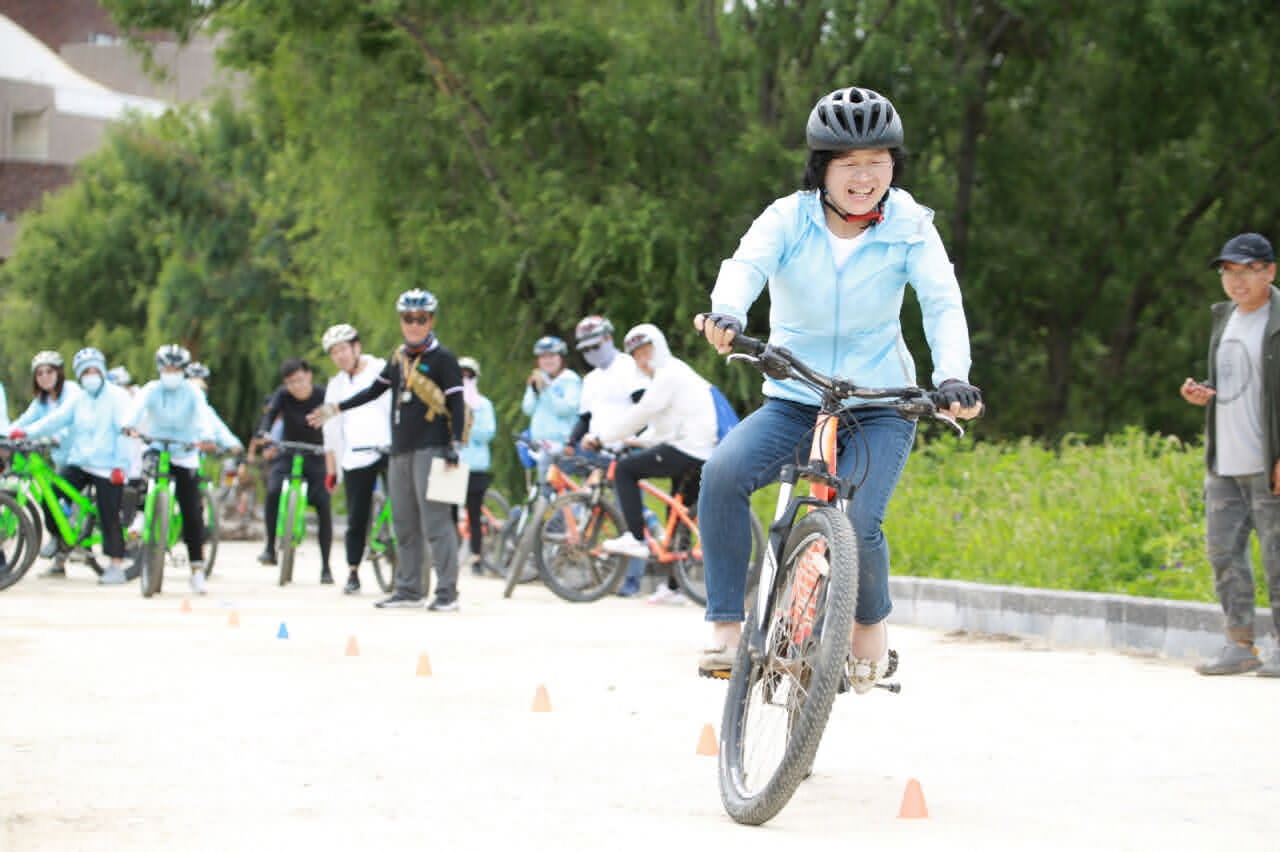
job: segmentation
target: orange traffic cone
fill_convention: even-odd
[[[181,612],[188,613],[192,611],[192,608],[189,599],[183,598],[181,606]]]
[[[238,614],[236,611],[232,610],[228,618],[228,622],[227,623],[229,627],[236,627],[240,626],[240,622]]]
[[[550,712],[551,708],[548,693],[545,685],[540,684],[537,688],[532,706],[532,712]]]
[[[347,656],[359,656],[359,650],[356,638],[353,634],[352,636],[350,636],[346,647],[345,654]]]
[[[718,755],[718,745],[713,726],[709,723],[704,725],[699,740],[696,751],[698,755],[714,756]]]
[[[416,675],[421,676],[432,676],[432,671],[428,656],[426,653],[422,653],[418,661]]]
[[[917,779],[913,778],[908,781],[898,818],[928,818],[928,811],[920,783]]]

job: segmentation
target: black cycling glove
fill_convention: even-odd
[[[453,466],[459,464],[459,445],[456,441],[446,446],[443,450],[442,457],[447,465]]]
[[[711,323],[721,329],[731,330],[737,335],[742,334],[743,330],[742,322],[730,315],[721,313],[704,313],[704,328],[706,323]]]
[[[952,378],[944,381],[937,389],[937,394],[940,408],[949,408],[952,403],[959,402],[962,408],[971,408],[982,404],[982,394],[979,388],[961,380]]]

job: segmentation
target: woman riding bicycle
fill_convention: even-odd
[[[694,324],[722,354],[730,351],[733,336],[743,330],[749,308],[767,284],[771,300],[769,344],[786,347],[817,369],[853,379],[866,387],[915,384],[915,364],[903,341],[899,315],[907,283],[916,291],[933,365],[933,379],[952,415],[970,419],[981,412],[981,392],[968,382],[970,348],[960,289],[930,212],[899,187],[905,161],[903,125],[894,105],[875,91],[851,86],[824,95],[811,110],[806,129],[808,156],[802,190],[774,201],[753,223],[733,256],[723,262],[711,298],[712,312],[695,316]],[[705,464],[699,506],[708,600],[705,619],[714,623],[712,644],[699,663],[703,674],[731,669],[740,635],[751,537],[747,531],[750,493],[776,480],[783,465],[795,462],[796,448],[812,432],[819,400],[815,392],[794,382],[765,379],[765,404],[731,431]],[[838,472],[845,478],[857,467],[861,484],[850,502],[849,513],[858,542],[859,584],[851,653],[853,686],[859,693],[871,689],[888,649],[884,622],[891,609],[888,584],[889,548],[880,526],[914,440],[914,423],[869,402],[842,414],[841,451],[855,432],[859,451],[842,452]]]

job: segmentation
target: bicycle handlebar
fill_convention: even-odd
[[[37,452],[61,445],[57,437],[33,438],[16,438],[0,437],[0,449],[8,449],[20,452]]]
[[[142,442],[148,444],[161,444],[164,450],[172,453],[175,448],[179,451],[188,450],[200,450],[200,444],[181,440],[154,436],[136,431],[132,433]]]
[[[929,391],[913,386],[882,388],[863,387],[852,381],[835,376],[826,376],[800,361],[790,350],[738,333],[731,342],[735,353],[728,356],[728,361],[744,361],[770,378],[777,380],[795,380],[819,392],[822,398],[822,407],[833,412],[849,407],[846,401],[851,397],[867,400],[876,400],[907,418],[925,418],[940,421],[959,436],[964,435],[964,429],[946,410],[940,410],[940,395],[935,391]]]
[[[271,441],[268,445],[287,453],[297,453],[306,454],[323,455],[326,451],[323,445],[292,441]]]

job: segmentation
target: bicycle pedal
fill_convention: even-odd
[[[873,685],[876,688],[888,690],[891,694],[899,694],[901,691],[901,684],[897,682],[876,681]]]
[[[698,672],[700,677],[711,679],[715,679],[726,680],[730,679],[731,671],[718,669],[713,670],[709,670],[699,667]]]
[[[898,667],[899,661],[899,656],[896,650],[890,649],[888,652],[888,659],[885,671],[881,677],[887,678],[895,673]]]

